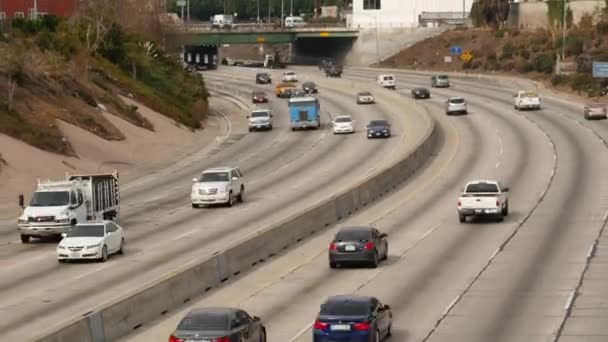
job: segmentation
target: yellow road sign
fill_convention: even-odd
[[[257,37],[256,40],[257,43],[264,43],[265,41],[265,37]]]
[[[473,56],[471,52],[470,51],[466,51],[462,53],[460,57],[465,63],[471,61],[473,58]]]
[[[329,32],[321,32],[318,34],[322,37],[329,37],[330,33],[329,35]]]

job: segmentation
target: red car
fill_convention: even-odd
[[[255,103],[264,103],[268,102],[268,98],[266,93],[262,91],[254,91],[252,94],[252,102]]]

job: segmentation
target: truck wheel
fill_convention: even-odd
[[[466,216],[464,215],[459,214],[458,216],[459,218],[459,222],[462,223],[466,222]]]
[[[30,237],[29,235],[25,235],[21,234],[21,240],[23,244],[26,244],[30,242]]]
[[[233,206],[235,201],[234,202],[234,197],[231,191],[229,194],[229,198],[227,203],[228,207],[232,207]]]
[[[197,204],[192,203],[192,208],[199,208],[199,205]]]
[[[241,187],[240,193],[239,194],[237,198],[237,200],[239,203],[243,203],[244,201],[244,187]]]
[[[249,132],[252,132],[253,130],[250,126],[248,129]]]
[[[372,268],[376,268],[378,267],[379,259],[377,251],[374,254],[373,258],[370,262],[369,266]]]
[[[500,214],[498,214],[496,220],[497,222],[501,222],[504,221],[504,217],[502,213]]]
[[[505,206],[502,211],[502,215],[504,216],[508,216],[509,212],[509,207],[508,200],[505,204]]]
[[[125,239],[123,238],[122,237],[121,243],[119,249],[117,253],[121,255],[124,254]]]

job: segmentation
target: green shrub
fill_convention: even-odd
[[[500,58],[503,59],[510,59],[513,57],[515,50],[515,49],[512,43],[508,42],[503,45],[501,54]]]
[[[564,84],[568,82],[568,77],[564,75],[553,75],[551,79],[551,84],[554,86],[561,85],[559,84]]]
[[[513,71],[515,67],[515,65],[514,61],[510,60],[502,64],[501,67],[503,71],[508,72]]]
[[[608,21],[602,20],[596,24],[596,29],[598,33],[603,34],[608,34]]]
[[[572,78],[570,85],[572,90],[576,91],[579,93],[583,93],[592,94],[595,92],[597,92],[599,87],[595,79],[591,75],[587,74],[575,74]]]
[[[522,58],[528,60],[526,59],[530,59],[531,55],[530,51],[526,49],[522,49],[519,54]]]
[[[555,63],[555,59],[553,55],[551,54],[540,54],[535,57],[533,62],[535,70],[542,73],[551,73],[554,71]]]
[[[523,63],[518,64],[516,68],[518,72],[523,73],[528,73],[534,71],[534,64],[528,61],[524,61]]]
[[[505,35],[503,30],[499,29],[499,30],[494,31],[494,37],[497,38],[504,38],[504,34]]]

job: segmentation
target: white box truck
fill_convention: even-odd
[[[230,29],[234,27],[234,16],[229,14],[217,14],[219,15],[214,15],[212,18],[212,28],[216,28],[220,29],[224,28],[228,28]]]
[[[22,243],[28,243],[31,237],[37,237],[54,236],[59,237],[77,223],[85,222],[89,220],[112,220],[116,218],[119,212],[120,196],[119,192],[118,171],[110,174],[67,175],[64,181],[38,180],[37,188],[33,194],[28,205],[24,207],[24,195],[19,195],[19,205],[25,209],[17,221]]]

